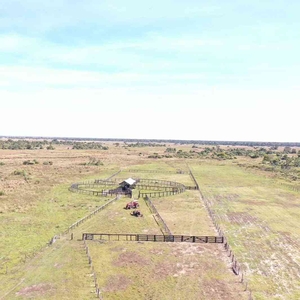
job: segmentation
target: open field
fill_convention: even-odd
[[[194,299],[246,299],[245,294],[242,288],[233,274],[228,274],[228,267],[224,261],[215,258],[222,256],[222,252],[216,245],[163,243],[109,242],[100,244],[95,241],[89,241],[88,243],[93,262],[96,271],[99,275],[99,284],[102,288],[103,299]]]
[[[210,204],[220,224],[234,251],[242,263],[242,267],[251,283],[253,294],[259,299],[300,299],[300,245],[299,241],[300,231],[299,223],[300,217],[300,200],[299,193],[279,184],[273,179],[256,172],[251,172],[231,164],[207,163],[203,162],[192,166],[193,172],[199,183],[202,193]]]
[[[192,145],[175,145],[181,150],[180,157],[154,159],[153,153],[162,157],[170,145],[155,147],[130,147],[108,143],[109,150],[96,150],[92,149],[72,150],[66,145],[56,145],[54,150],[0,150],[0,227],[1,231],[0,258],[0,299],[92,299],[96,298],[93,272],[97,273],[97,283],[104,299],[188,299],[215,299],[248,299],[250,288],[253,299],[300,299],[300,250],[299,238],[300,202],[297,182],[287,181],[281,176],[252,167],[261,163],[261,158],[252,159],[240,157],[234,160],[223,160],[194,158],[182,158],[181,153],[191,153]],[[248,291],[231,269],[231,262],[222,245],[213,244],[109,242],[86,241],[93,261],[92,273],[81,237],[83,232],[162,234],[160,226],[143,199],[139,199],[140,209],[144,216],[140,218],[133,217],[124,207],[130,199],[122,197],[94,215],[68,233],[64,233],[70,225],[114,198],[72,193],[68,190],[71,183],[94,179],[105,179],[120,171],[115,177],[165,180],[178,182],[188,186],[195,186],[187,167],[191,169],[199,184],[202,193],[213,212],[240,264],[248,282]],[[173,234],[196,235],[218,235],[199,192],[190,190],[178,195],[151,199],[159,213]],[[51,247],[47,244],[53,236],[59,237]],[[133,197],[138,198],[138,191],[134,190]],[[37,162],[29,165],[23,161]],[[97,166],[92,164],[101,161]]]

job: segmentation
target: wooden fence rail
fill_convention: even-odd
[[[149,173],[166,174],[187,174],[188,172],[181,170],[172,171],[162,170],[144,170],[134,169],[131,169],[127,170],[123,170],[127,172],[138,173]]]
[[[228,241],[216,219],[216,215],[211,207],[211,203],[205,198],[201,191],[196,179],[192,173],[190,169],[190,174],[193,180],[198,188],[201,200],[202,200],[214,225],[220,237],[222,237],[225,250],[227,251],[228,257],[229,257],[231,261],[231,265],[233,273],[240,276],[240,281],[245,287],[245,291],[248,291],[249,295],[249,300],[252,300],[252,293],[250,289],[248,287],[248,282],[245,277],[245,273],[243,271],[241,267],[241,264],[237,261],[236,257],[229,244]]]
[[[176,182],[163,180],[151,179],[138,179],[136,184],[137,189],[142,189],[157,190],[157,192],[140,192],[138,197],[163,197],[178,194],[184,192],[186,188],[183,184]],[[89,190],[92,188],[99,188],[99,186],[114,186],[125,180],[124,178],[112,178],[111,176],[109,180],[98,179],[91,181],[80,182],[72,184],[69,190],[73,192],[92,195],[97,196],[113,196],[117,194],[131,196],[128,192],[115,188],[116,189]],[[196,189],[193,187],[187,187],[190,189]]]
[[[179,194],[184,192],[185,190],[185,188],[182,189],[176,189],[172,191],[167,191],[149,192],[139,192],[139,196],[137,197],[142,198],[151,197],[153,198],[164,197]]]
[[[93,278],[95,288],[95,292],[98,299],[103,299],[102,294],[101,296],[101,291],[99,287],[98,281],[93,262],[93,260],[90,254],[88,244],[87,246],[86,239],[83,240],[84,245],[84,249],[87,256],[89,265],[91,269],[91,274]]]
[[[82,223],[93,216],[94,215],[105,208],[110,204],[115,201],[119,199],[119,197],[118,196],[113,199],[109,201],[103,205],[99,207],[92,212],[88,215],[74,223],[70,226],[68,228],[64,233],[70,233],[68,232],[76,227],[77,227]]]
[[[144,197],[145,201],[149,208],[152,213],[155,214],[157,222],[160,227],[163,234],[171,236],[172,234],[170,230],[166,224],[163,219],[158,212],[156,208],[152,202],[149,197]]]
[[[87,190],[80,186],[82,186],[84,185],[80,184],[75,183],[77,184],[72,184],[70,188],[68,189],[72,192],[80,193],[81,194],[85,194],[104,197],[110,197],[118,195],[125,195],[129,196],[128,192],[123,191],[119,190],[118,191],[114,190],[104,190],[102,189],[101,191],[91,190]],[[83,186],[86,187],[97,186],[93,184],[88,184]]]
[[[121,234],[99,233],[82,233],[82,240],[93,240],[116,241],[132,241],[139,242],[137,241],[148,242],[178,242],[199,243],[223,243],[223,236],[197,236],[175,235],[161,235],[139,234]]]

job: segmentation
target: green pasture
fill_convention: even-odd
[[[188,299],[246,299],[247,295],[243,290],[242,285],[237,285],[236,278],[233,274],[228,274],[227,265],[221,260],[217,259],[220,250],[216,244],[206,245],[164,243],[118,242],[107,242],[89,241],[88,245],[97,277],[102,297],[109,300],[118,299],[151,299],[155,300]]]
[[[215,213],[217,219],[238,259],[251,282],[250,284],[255,296],[259,299],[298,299],[300,289],[299,270],[300,256],[298,251],[300,244],[299,239],[300,229],[299,224],[300,216],[299,193],[279,184],[273,179],[260,172],[251,171],[229,163],[203,162],[199,164],[192,164],[191,168],[200,186],[201,191]]]
[[[0,295],[1,299],[38,299],[42,300],[71,299],[81,299],[86,300],[95,298],[95,291],[93,279],[91,276],[91,272],[83,246],[83,242],[73,241],[67,241],[65,237],[62,237],[52,245],[46,248],[41,252],[21,265],[14,273],[10,273],[1,279],[1,291]]]
[[[206,209],[201,199],[200,199],[198,191],[186,191],[186,192],[179,194],[171,196],[151,199],[151,200],[173,234],[192,235],[210,235],[215,236],[217,234],[209,217]]]
[[[101,197],[70,192],[68,188],[72,183],[96,179],[105,179],[121,169],[116,178],[136,178],[174,181],[189,186],[195,186],[189,174],[178,174],[177,170],[188,171],[187,163],[198,181],[201,191],[212,210],[240,264],[255,299],[300,299],[300,240],[300,211],[299,192],[295,192],[296,183],[285,181],[255,168],[247,168],[249,161],[234,161],[166,159],[150,159],[146,156],[155,152],[162,154],[166,147],[127,148],[115,147],[109,151],[69,151],[60,149],[49,152],[23,151],[17,154],[7,152],[13,159],[6,159],[0,174],[7,190],[0,198],[0,299],[95,299],[95,288],[81,238],[83,232],[106,233],[130,233],[161,234],[161,230],[144,200],[139,198],[140,207],[143,217],[134,217],[124,207],[131,199],[122,197],[105,208],[67,234],[62,234],[69,226],[113,198]],[[248,294],[243,292],[244,286],[239,283],[240,277],[232,275],[230,261],[221,245],[125,242],[108,242],[93,240],[88,243],[103,299],[248,299]],[[187,191],[180,194],[151,200],[173,234],[196,235],[217,235],[198,191]],[[93,166],[85,165],[93,157],[104,162],[104,166]],[[40,164],[23,166],[23,161],[37,159]],[[46,245],[55,234],[61,237],[51,246]],[[52,160],[54,165],[42,165],[43,161]],[[133,198],[139,197],[137,188],[133,193]],[[99,190],[112,188],[107,186],[99,186]],[[15,175],[14,170],[25,171]],[[252,165],[260,162],[252,160]]]
[[[127,197],[123,197],[108,206],[104,210],[100,211],[92,218],[86,221],[73,231],[75,238],[81,238],[83,232],[84,233],[139,233],[158,234],[162,234],[150,211],[148,207],[143,199],[139,199],[139,206],[138,210],[143,214],[143,217],[136,217],[131,215],[132,210],[125,210],[125,205],[133,199]]]
[[[0,264],[0,275],[12,271],[12,268],[38,253],[54,235],[57,235],[63,232],[73,223],[106,202],[108,198],[97,197],[81,194],[71,193],[68,189],[72,182],[56,186],[44,194],[33,194],[37,198],[33,198],[29,205],[25,202],[18,205],[19,210],[7,211],[0,215],[0,239],[1,237],[0,250],[1,255]],[[105,178],[112,173],[106,171],[101,175]],[[26,207],[26,212],[22,211],[22,206]],[[87,175],[86,179],[92,178]]]

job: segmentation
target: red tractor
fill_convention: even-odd
[[[141,212],[139,210],[135,210],[130,214],[133,216],[139,217],[143,217],[143,213],[142,215]]]
[[[125,207],[125,209],[132,209],[133,208],[134,209],[139,207],[139,205],[138,201],[132,201],[128,203],[127,203]]]

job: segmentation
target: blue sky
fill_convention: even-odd
[[[0,4],[0,135],[21,135],[44,136],[179,139],[220,140],[285,141],[299,142],[300,56],[300,1],[198,1],[84,1],[2,0]]]

